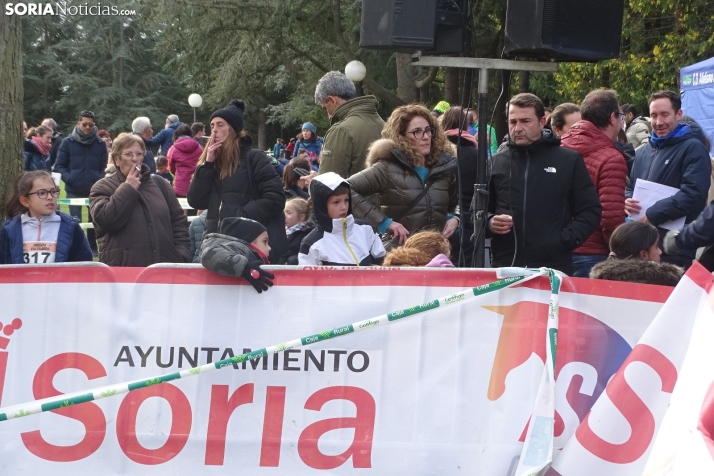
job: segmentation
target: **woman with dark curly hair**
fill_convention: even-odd
[[[459,224],[458,187],[456,179],[456,163],[454,147],[427,108],[421,105],[411,104],[396,108],[386,123],[382,132],[383,138],[371,144],[367,159],[368,168],[348,179],[352,192],[352,206],[355,217],[364,219],[383,234],[392,235],[391,244],[397,246],[404,243],[408,235],[421,230],[432,229],[439,231],[447,238],[453,235]],[[365,198],[375,194],[381,206],[377,206]]]

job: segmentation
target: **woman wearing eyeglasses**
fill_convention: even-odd
[[[150,169],[143,161],[146,150],[141,136],[123,133],[113,141],[111,159],[116,167],[116,172],[98,181],[92,188],[90,194],[90,209],[95,225],[100,246],[99,261],[111,266],[145,267],[157,263],[185,263],[191,261],[188,222],[169,182],[160,177],[152,176]]]
[[[15,181],[11,196],[6,205],[7,220],[0,227],[0,264],[47,264],[65,262],[92,261],[93,257],[87,240],[80,226],[78,219],[57,210],[57,199],[59,192],[49,172],[42,170],[23,173]]]
[[[390,237],[389,246],[402,245],[409,235],[424,229],[439,230],[447,239],[453,235],[459,224],[458,187],[456,179],[456,160],[454,156],[454,148],[428,109],[421,105],[412,104],[395,108],[382,131],[382,138],[370,146],[367,159],[368,168],[348,179],[352,190],[352,207],[355,217],[365,219],[382,234]],[[365,198],[375,194],[381,206],[376,206],[372,201]]]

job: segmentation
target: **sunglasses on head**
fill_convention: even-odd
[[[310,175],[310,172],[307,170],[303,168],[293,168],[294,172],[299,176],[302,177]]]

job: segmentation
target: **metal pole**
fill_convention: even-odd
[[[196,109],[195,107],[193,108],[194,116],[193,121],[194,123],[197,122],[196,119]]]
[[[484,251],[485,229],[487,220],[488,174],[487,169],[489,145],[488,140],[489,135],[487,130],[488,122],[488,68],[480,68],[479,73],[478,100],[479,128],[478,133],[478,156],[476,182],[474,186],[474,195],[471,207],[471,211],[474,228],[474,236],[470,239],[474,240],[473,267],[483,268],[485,261]]]

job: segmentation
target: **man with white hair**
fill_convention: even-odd
[[[146,146],[146,152],[144,156],[143,163],[147,165],[150,169],[152,174],[156,173],[156,166],[153,152],[151,148],[151,140],[153,136],[153,131],[150,118],[141,116],[143,117],[137,117],[132,123],[132,133],[141,136]]]
[[[52,168],[54,165],[59,147],[63,139],[62,135],[57,129],[58,125],[53,119],[49,118],[43,120],[41,124],[52,129],[53,133],[50,151],[49,150],[50,158],[50,167]]]
[[[367,151],[373,141],[380,139],[384,122],[377,112],[378,102],[375,96],[365,96],[357,97],[354,83],[339,71],[332,71],[324,75],[318,82],[315,92],[315,101],[327,114],[330,119],[331,127],[326,133],[320,157],[319,173],[334,172],[346,179],[366,168]]]
[[[177,115],[173,114],[166,117],[165,129],[164,129],[148,141],[144,142],[150,147],[155,147],[160,144],[159,155],[166,156],[170,147],[173,145],[173,136],[176,129],[183,124],[179,119]]]

